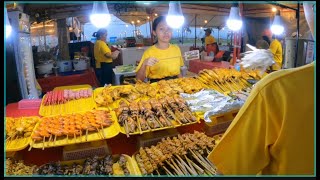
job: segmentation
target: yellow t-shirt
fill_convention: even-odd
[[[222,174],[229,175],[257,175],[260,171],[262,175],[312,175],[315,173],[314,158],[314,134],[314,105],[315,101],[314,96],[314,63],[312,63],[298,68],[282,70],[272,73],[261,80],[257,83],[247,100],[216,147],[208,156],[208,157]]]
[[[96,68],[101,68],[101,62],[105,62],[109,63],[112,62],[112,58],[106,58],[104,55],[107,53],[111,53],[111,50],[110,49],[104,41],[98,40],[97,40],[94,46],[94,55],[96,62]]]
[[[215,42],[215,38],[211,35],[207,36],[205,38],[205,45],[212,44]]]
[[[146,67],[146,77],[150,79],[159,79],[171,76],[175,76],[180,74],[180,67],[184,65],[180,49],[178,46],[170,44],[168,49],[163,50],[158,48],[154,45],[149,48],[145,51],[137,68],[136,67],[136,72],[140,69],[143,63],[147,58],[152,57],[156,58],[160,61],[155,64],[155,65]],[[166,59],[166,58],[170,58],[171,59]]]
[[[276,39],[275,39],[271,42],[270,47],[270,49],[274,57],[275,64],[272,66],[273,70],[278,70],[282,68],[282,59],[283,61],[282,54],[282,46],[280,42]]]

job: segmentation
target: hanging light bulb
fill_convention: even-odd
[[[93,6],[92,14],[90,16],[90,20],[93,25],[99,28],[107,27],[109,24],[111,20],[111,14],[110,16],[106,1],[98,2],[100,1],[94,1]]]
[[[236,3],[235,2],[231,8],[229,17],[227,21],[227,24],[228,28],[234,31],[237,31],[241,29],[242,25],[242,21],[240,17],[239,12],[238,4]]]
[[[169,5],[169,9],[167,17],[166,16],[166,21],[170,27],[175,28],[179,28],[184,24],[184,20],[185,20],[183,15],[182,12],[181,8],[180,3],[179,1],[175,2],[176,1],[170,1]]]
[[[5,24],[6,26],[6,37],[7,39],[10,35],[12,31],[12,28],[9,21],[7,10],[7,8],[5,8],[5,13],[4,11],[6,18]]]
[[[273,22],[272,26],[271,27],[272,34],[273,32],[275,35],[279,35],[283,33],[284,32],[284,28],[282,24],[282,21],[280,15],[280,11],[278,10]]]

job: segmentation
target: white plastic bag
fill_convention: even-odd
[[[261,73],[262,75],[266,70],[266,69],[274,64],[274,58],[272,52],[268,49],[269,50],[262,49],[258,49],[248,44],[246,45],[253,51],[248,51],[242,54],[245,56],[241,59],[243,61],[239,64],[241,64],[243,68],[253,70],[259,70]]]

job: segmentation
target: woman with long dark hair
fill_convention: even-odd
[[[183,76],[180,73],[180,67],[184,65],[184,64],[180,49],[178,46],[170,44],[170,41],[172,37],[172,29],[167,25],[165,16],[160,16],[155,19],[152,26],[153,34],[157,39],[156,43],[145,51],[138,66],[136,70],[137,73],[136,78],[143,81],[147,78],[152,82],[156,82],[165,79],[171,79]]]

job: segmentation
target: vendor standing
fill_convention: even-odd
[[[138,66],[136,70],[137,73],[136,78],[143,81],[147,78],[152,82],[156,82],[162,80],[172,79],[182,77],[180,67],[184,65],[184,64],[180,49],[177,45],[169,44],[172,37],[172,29],[167,25],[165,16],[160,16],[155,19],[152,26],[153,34],[157,37],[157,42],[152,46],[145,51]]]
[[[209,27],[208,29],[204,30],[205,32],[205,44],[206,46],[212,44],[216,42],[215,38],[211,35],[212,31]]]
[[[282,47],[281,42],[277,39],[275,35],[273,35],[272,38],[273,40],[270,45],[270,50],[272,53],[274,57],[275,64],[271,66],[273,71],[278,70],[282,68],[282,63],[283,59],[282,54]]]
[[[116,57],[112,55],[111,51],[107,44],[106,45],[107,34],[107,30],[102,28],[93,34],[93,36],[97,38],[97,41],[95,42],[94,49],[94,55],[96,62],[96,74],[99,81],[102,86],[106,84],[112,84],[113,70],[113,61]]]

